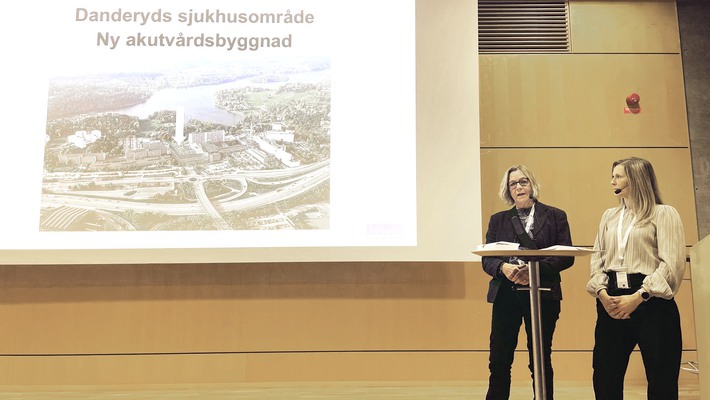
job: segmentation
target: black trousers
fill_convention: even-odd
[[[597,321],[595,331],[595,344],[593,352],[593,383],[596,400],[623,400],[624,378],[632,351],[638,344],[642,357],[648,383],[647,400],[678,400],[678,382],[681,360],[682,342],[680,318],[676,302],[672,299],[653,298],[640,305],[631,315],[631,319],[619,320],[610,317],[599,300],[597,300]]]
[[[529,291],[514,291],[511,284],[502,284],[493,303],[490,343],[489,366],[490,373],[488,390],[486,400],[508,400],[510,395],[511,371],[521,325],[524,321],[527,337],[527,344],[529,359],[528,365],[532,377],[533,367],[532,340]],[[543,351],[542,355],[545,374],[545,384],[547,399],[536,400],[553,400],[553,372],[551,360],[552,342],[553,335],[560,312],[561,305],[559,300],[542,299],[540,304],[541,308],[541,320]]]

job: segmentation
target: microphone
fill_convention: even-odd
[[[614,193],[618,195],[619,194],[626,188],[628,187],[628,185],[622,188],[618,188],[614,190]]]

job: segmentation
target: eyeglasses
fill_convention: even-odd
[[[518,184],[522,187],[527,187],[530,183],[529,179],[525,178],[523,178],[518,181],[512,181],[508,183],[508,187],[511,189],[515,189]]]

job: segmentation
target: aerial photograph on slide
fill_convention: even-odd
[[[314,230],[330,228],[330,117],[331,103],[330,60],[317,58],[233,60],[195,60],[157,65],[129,71],[96,71],[78,74],[65,73],[51,76],[48,83],[46,130],[39,230],[44,232],[115,231],[290,230]]]

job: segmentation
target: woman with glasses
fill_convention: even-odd
[[[623,400],[624,378],[631,352],[638,344],[643,361],[648,383],[647,396],[649,400],[678,400],[678,381],[681,361],[682,341],[679,311],[674,298],[683,279],[686,256],[684,229],[678,212],[671,206],[662,204],[653,167],[647,160],[634,157],[613,162],[611,185],[615,196],[619,198],[619,206],[606,210],[601,219],[594,248],[601,251],[593,254],[590,262],[591,276],[586,289],[596,300],[597,317],[593,355],[593,385],[597,400]]]
[[[490,373],[487,400],[510,399],[511,371],[520,328],[524,321],[529,355],[529,369],[533,372],[532,338],[529,291],[525,290],[530,281],[525,259],[482,256],[483,270],[491,276],[487,298],[488,302],[493,303],[490,342],[489,367]],[[486,243],[503,241],[520,243],[521,248],[539,249],[555,245],[573,245],[566,213],[560,209],[538,202],[540,187],[532,172],[523,165],[515,165],[504,171],[499,194],[503,202],[514,207],[491,215],[486,235]],[[562,298],[560,272],[572,266],[574,262],[574,257],[547,257],[539,260],[540,286],[550,290],[541,292],[541,320],[545,384],[547,399],[553,399],[553,371],[551,361],[552,338],[560,312],[560,303]]]

